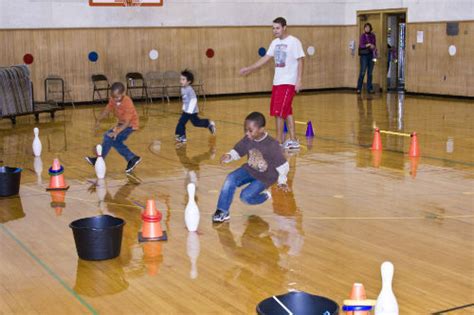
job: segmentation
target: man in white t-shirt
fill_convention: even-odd
[[[270,115],[275,117],[277,133],[276,138],[282,145],[286,149],[295,150],[301,147],[295,135],[295,124],[292,111],[292,101],[295,94],[301,90],[303,69],[303,59],[305,56],[301,42],[294,36],[287,34],[287,24],[285,18],[279,17],[273,21],[273,33],[275,38],[272,42],[265,56],[252,65],[241,69],[239,74],[246,75],[256,70],[273,58],[275,63],[275,68],[270,109]],[[290,138],[285,141],[283,130],[285,120],[287,122]]]

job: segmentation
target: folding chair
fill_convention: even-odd
[[[181,86],[179,81],[180,79],[180,75],[178,72],[174,71],[167,71],[164,73],[164,77],[165,93],[168,101],[169,103],[169,98],[173,96],[177,96],[180,97],[181,95]]]
[[[133,96],[132,91],[137,89],[142,91],[141,99],[146,98],[144,99],[148,102],[149,101],[148,92],[147,82],[145,80],[142,74],[138,72],[131,72],[126,74],[125,79],[126,77],[127,87],[127,95],[129,95],[133,100]]]
[[[110,89],[111,87],[108,80],[106,76],[102,74],[95,74],[97,75],[92,75],[91,78],[93,85],[93,93],[92,102],[95,102],[95,98],[96,92],[99,97],[98,99],[101,103],[105,101],[108,101],[109,97]],[[106,98],[102,98],[101,91],[106,91]]]
[[[156,96],[161,97],[162,101],[163,102],[164,102],[165,92],[165,86],[163,77],[163,73],[156,71],[151,71],[146,74],[145,77],[146,82],[148,91],[148,96],[151,103],[153,101],[153,97]]]

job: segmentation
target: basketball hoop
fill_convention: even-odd
[[[124,6],[141,6],[142,2],[141,0],[124,0]]]
[[[159,7],[163,5],[163,0],[89,0],[89,5],[95,7],[95,6],[118,7]]]

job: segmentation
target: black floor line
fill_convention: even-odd
[[[457,310],[458,310],[470,307],[474,307],[474,303],[469,303],[471,304],[468,304],[452,308],[440,311],[431,314],[434,315],[439,315],[450,312]]]

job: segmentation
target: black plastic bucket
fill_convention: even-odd
[[[21,177],[22,168],[9,167],[7,166],[2,166],[0,169],[0,197],[4,197],[8,196],[17,195],[19,192]]]
[[[302,291],[297,291],[268,298],[258,304],[256,310],[259,315],[287,315],[291,314],[300,315],[335,315],[339,314],[339,305],[335,302],[327,298],[306,293]]]
[[[122,219],[107,215],[98,216],[80,219],[70,223],[70,228],[72,228],[78,256],[82,259],[87,260],[102,260],[114,258],[120,255],[123,229],[125,221]]]

